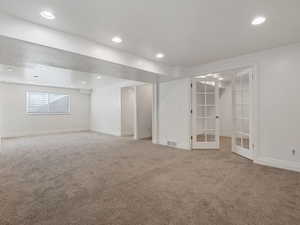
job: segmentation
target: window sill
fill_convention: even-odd
[[[40,116],[47,115],[45,116],[58,115],[71,115],[71,113],[27,113],[27,115],[33,116],[38,115],[36,116]]]

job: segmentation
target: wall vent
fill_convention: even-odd
[[[167,144],[168,146],[172,147],[176,147],[177,143],[176,145],[176,142],[172,141],[168,141]]]

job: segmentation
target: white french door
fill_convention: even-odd
[[[192,149],[219,149],[219,118],[218,114],[219,104],[219,85],[217,81],[204,81],[196,78],[192,80],[192,136]]]
[[[251,69],[248,69],[243,71],[236,74],[233,81],[233,103],[234,133],[233,137],[232,142],[233,151],[238,154],[249,159],[253,159],[253,148],[250,143],[251,143],[251,124],[252,118],[251,111],[252,113],[251,106],[252,98],[251,100],[252,92],[252,79],[251,79],[253,72]]]

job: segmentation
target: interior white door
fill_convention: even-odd
[[[134,130],[135,108],[135,91],[133,87],[123,87],[125,88],[121,88],[121,126],[122,136],[133,136],[135,128]]]
[[[192,86],[192,149],[219,149],[219,118],[218,114],[219,106],[219,85],[217,81],[204,81],[196,78],[192,80],[193,85]]]
[[[238,154],[249,159],[253,159],[253,149],[251,145],[251,124],[252,118],[251,111],[252,113],[251,106],[252,98],[251,100],[252,92],[252,80],[251,78],[253,73],[251,69],[248,69],[243,71],[236,74],[233,81],[233,114],[234,122],[233,120],[234,128],[234,136],[232,142],[233,151]]]

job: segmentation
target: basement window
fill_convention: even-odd
[[[70,112],[70,96],[68,95],[54,93],[42,92],[34,92],[28,91],[26,95],[26,109],[27,113],[34,114],[69,114]]]

